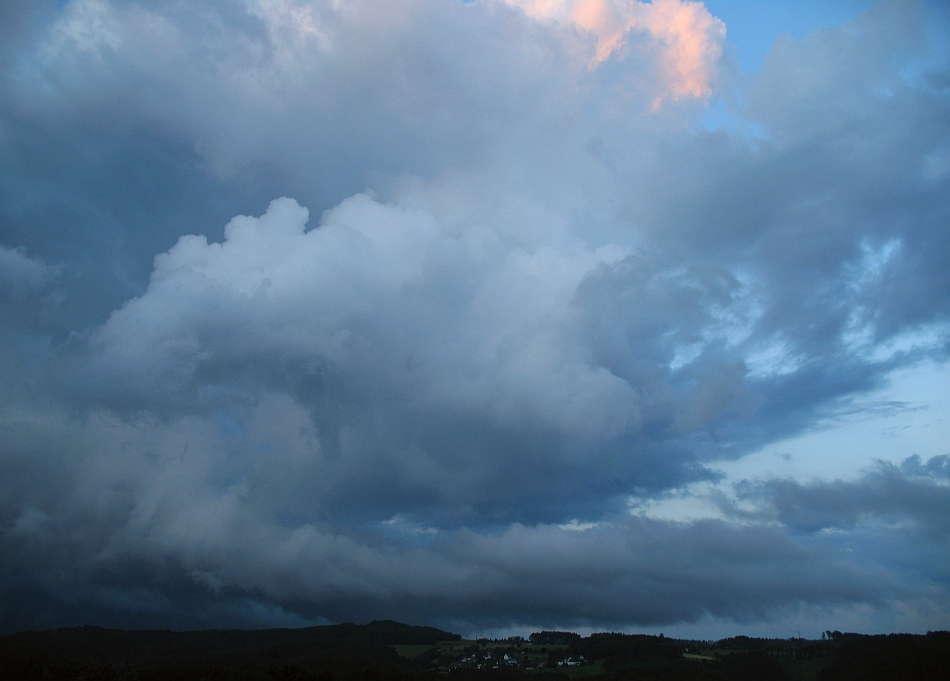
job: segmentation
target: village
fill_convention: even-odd
[[[584,656],[570,657],[564,657],[557,651],[545,648],[534,651],[531,646],[502,650],[494,649],[477,650],[448,665],[448,670],[467,669],[493,669],[510,668],[526,671],[532,671],[558,667],[574,667],[587,664]]]
[[[486,670],[509,669],[528,672],[560,668],[564,670],[583,667],[592,664],[582,655],[571,655],[568,651],[568,641],[551,642],[536,634],[527,640],[520,636],[515,636],[505,639],[483,639],[442,643],[423,651],[411,646],[395,646],[402,656],[413,657],[415,666],[447,672],[458,670]]]

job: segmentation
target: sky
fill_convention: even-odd
[[[637,0],[53,0],[0,3],[0,633],[86,624],[132,628],[272,627],[392,619],[483,637],[550,629],[642,632],[710,639],[734,635],[819,637],[825,629],[877,633],[950,629],[950,11],[943,2],[784,2]]]

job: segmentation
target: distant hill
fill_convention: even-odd
[[[273,678],[270,671],[286,669],[299,673],[294,678],[332,678],[366,670],[385,675],[407,670],[409,665],[394,652],[393,645],[431,645],[443,641],[458,641],[461,636],[430,627],[411,626],[391,621],[375,621],[365,625],[343,624],[294,629],[174,631],[124,631],[91,626],[38,632],[26,632],[0,638],[0,679],[155,678]]]

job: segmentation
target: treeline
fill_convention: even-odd
[[[633,635],[605,633],[595,634],[571,644],[568,649],[571,655],[582,656],[588,660],[602,661],[605,676],[614,679],[632,679],[682,681],[776,681],[786,678],[781,666],[762,650],[731,650],[718,659],[699,659],[713,656],[706,655],[690,658],[684,657],[688,650],[698,650],[705,653],[718,652],[716,645],[699,645],[695,642],[672,639],[661,636]]]
[[[836,640],[837,649],[834,661],[816,674],[818,681],[910,681],[938,679],[950,680],[950,631],[930,632],[924,636],[898,634],[867,636],[846,633]]]
[[[0,679],[89,679],[141,681],[207,679],[331,681],[335,679],[391,679],[400,681],[415,678],[405,659],[396,654],[393,645],[421,645],[460,640],[461,636],[429,627],[410,626],[390,621],[374,621],[367,625],[343,624],[296,629],[191,631],[187,632],[110,630],[92,626],[40,632],[26,632],[0,638]]]
[[[550,631],[534,632],[530,635],[529,640],[532,644],[539,645],[567,645],[581,640],[581,636],[574,632]]]

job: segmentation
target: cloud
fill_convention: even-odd
[[[0,245],[0,351],[6,358],[6,362],[0,362],[0,372],[3,382],[16,382],[17,378],[27,377],[29,381],[36,377],[37,362],[44,362],[50,339],[42,337],[59,311],[63,296],[62,290],[64,265],[49,266],[38,257],[28,257],[23,247],[12,249]]]
[[[709,475],[684,448],[676,449],[669,439],[701,431],[731,407],[709,402],[730,389],[743,399],[737,375],[723,375],[723,390],[708,383],[698,390],[674,387],[665,372],[642,362],[669,361],[685,315],[670,319],[668,307],[692,308],[696,327],[709,320],[704,307],[714,300],[729,305],[731,282],[719,273],[668,272],[612,246],[595,249],[553,232],[539,242],[532,221],[546,217],[520,212],[518,220],[470,227],[461,233],[445,227],[427,210],[380,202],[363,193],[326,212],[317,227],[307,230],[308,211],[290,199],[275,200],[261,218],[241,216],[227,224],[223,243],[210,243],[203,237],[184,235],[168,253],[158,256],[148,290],[119,309],[78,346],[63,376],[76,394],[116,409],[223,410],[241,424],[267,389],[287,395],[312,412],[321,449],[343,458],[336,470],[322,474],[366,501],[354,509],[379,522],[418,500],[445,523],[494,505],[490,521],[560,519],[563,511],[545,507],[553,489],[562,489],[566,503],[586,504],[622,493],[625,485],[654,486]],[[643,360],[625,366],[591,348],[613,342],[613,297],[639,300],[636,309],[627,304],[624,325],[643,337]],[[645,420],[675,425],[672,435],[647,436]],[[658,332],[668,338],[652,347],[647,344]],[[642,449],[636,458],[624,456],[630,448]]]
[[[462,620],[483,625],[517,622],[648,624],[693,621],[709,613],[743,620],[806,604],[873,602],[906,589],[889,574],[847,563],[821,547],[802,548],[776,528],[732,526],[719,520],[682,524],[615,515],[583,529],[514,523],[493,534],[463,528],[392,535],[318,516],[308,522],[299,519],[316,497],[331,492],[333,460],[318,445],[305,410],[276,395],[259,404],[248,424],[248,446],[235,450],[233,436],[206,417],[118,419],[102,411],[79,423],[64,414],[45,414],[43,432],[28,426],[21,414],[4,417],[4,477],[17,483],[4,500],[6,588],[31,590],[54,604],[85,604],[102,623],[125,617],[144,624],[196,625],[204,617],[231,622],[248,598],[293,612],[332,619],[394,617],[416,621]],[[5,627],[25,626],[29,616],[15,610],[5,618]],[[32,448],[47,452],[42,459],[23,455]],[[247,612],[243,624],[267,619]],[[235,463],[244,473],[235,480]]]
[[[745,484],[740,491],[740,498],[761,500],[765,511],[786,526],[809,532],[834,529],[849,530],[866,523],[896,523],[911,527],[941,544],[945,543],[950,531],[950,490],[944,482],[947,455],[930,458],[926,465],[916,456],[905,459],[900,468],[883,462],[855,481],[816,482],[805,484],[791,480],[772,480],[759,484]]]
[[[527,250],[502,247],[503,234],[489,228],[449,236],[428,213],[380,203],[360,194],[325,214],[320,227],[304,232],[309,212],[290,199],[275,200],[261,218],[237,217],[227,225],[223,244],[208,244],[204,237],[185,236],[167,254],[159,255],[148,292],[117,310],[89,342],[108,361],[120,362],[131,371],[144,373],[143,386],[156,385],[156,374],[197,372],[199,363],[235,363],[256,357],[279,356],[285,360],[322,365],[363,385],[370,381],[386,384],[385,392],[411,395],[421,408],[440,406],[467,413],[480,413],[497,422],[535,420],[543,427],[610,436],[636,420],[636,397],[629,385],[600,367],[589,365],[569,335],[572,297],[580,281],[598,267],[615,263],[625,255],[620,248],[587,249],[579,241]]]
[[[655,110],[665,99],[708,98],[712,93],[712,85],[723,50],[726,30],[723,22],[711,15],[701,2],[682,2],[678,0],[659,0],[649,3],[621,0],[504,0],[510,4],[520,7],[531,16],[576,26],[596,37],[596,49],[592,60],[595,65],[603,62],[616,53],[622,54],[635,47],[637,34],[645,32],[660,49],[660,68],[663,76],[664,90],[652,103]]]
[[[750,108],[753,114],[769,120],[772,135],[790,140],[827,132],[856,120],[866,120],[874,109],[899,96],[905,85],[900,71],[893,68],[895,60],[907,62],[920,57],[926,51],[926,43],[923,2],[880,2],[843,28],[818,30],[802,41],[796,41],[787,35],[780,36],[766,58],[761,79],[757,79],[751,91]],[[843,133],[839,140],[846,145],[849,140],[860,143],[858,138]]]
[[[0,242],[0,284],[20,297],[0,324],[0,544],[5,628],[30,626],[33,611],[49,626],[93,617],[125,626],[241,626],[381,617],[500,626],[516,623],[606,626],[783,617],[804,608],[867,606],[882,612],[915,598],[936,605],[947,599],[932,557],[946,554],[944,463],[934,459],[876,468],[855,482],[750,482],[726,519],[677,523],[628,515],[629,498],[659,498],[693,482],[717,483],[715,464],[803,431],[918,359],[946,362],[948,314],[946,175],[937,161],[949,146],[944,64],[908,76],[923,47],[923,16],[912,2],[879,5],[850,25],[779,42],[746,92],[726,77],[725,27],[699,3],[475,1],[176,3],[77,0],[16,17],[31,29],[0,49]],[[709,130],[704,103],[728,108],[732,125]]]
[[[21,292],[25,290],[41,288],[55,279],[58,275],[61,268],[48,266],[40,260],[25,256],[23,248],[11,249],[0,246],[0,284],[9,291]]]

